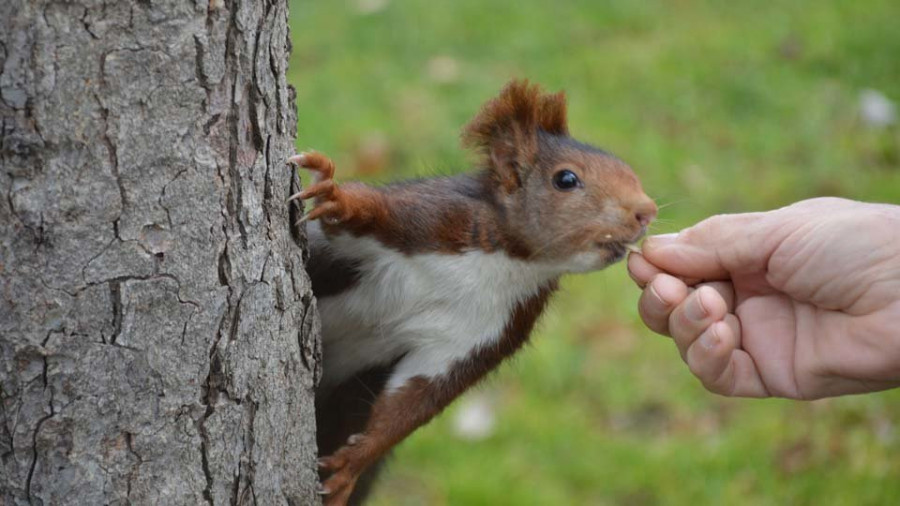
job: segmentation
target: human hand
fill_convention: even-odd
[[[900,206],[869,204],[833,198],[821,198],[801,202],[772,212],[714,216],[675,235],[649,237],[643,244],[642,254],[631,254],[627,265],[632,278],[644,289],[638,306],[642,319],[653,331],[673,337],[684,361],[710,392],[731,396],[809,399],[845,394],[876,391],[900,386]]]

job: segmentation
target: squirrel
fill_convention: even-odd
[[[314,183],[289,199],[314,199],[315,205],[301,220],[307,222],[310,257],[307,265],[322,324],[323,374],[316,396],[320,474],[324,480],[319,489],[326,506],[336,506],[358,501],[373,472],[390,449],[432,418],[524,344],[563,274],[599,270],[624,258],[628,247],[641,238],[658,211],[654,201],[643,192],[639,179],[625,162],[605,151],[569,137],[565,92],[549,94],[526,80],[512,80],[463,128],[462,143],[480,153],[479,170],[463,175],[412,180],[376,187],[356,182],[337,184],[333,179],[335,164],[321,153],[307,152],[291,157],[288,162],[314,172]]]

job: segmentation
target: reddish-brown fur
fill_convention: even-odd
[[[564,91],[553,94],[543,94],[539,86],[530,84],[527,80],[509,82],[500,93],[498,97],[490,100],[464,129],[462,137],[464,146],[475,148],[485,155],[485,161],[489,165],[492,151],[497,149],[506,150],[518,150],[527,155],[533,155],[537,150],[535,132],[540,129],[551,135],[568,136],[566,101]]]
[[[317,182],[299,194],[300,198],[316,197],[319,201],[317,207],[309,213],[308,220],[327,216],[322,228],[331,233],[342,231],[359,236],[365,235],[375,237],[384,244],[407,254],[430,252],[457,253],[471,249],[482,249],[489,252],[503,250],[514,256],[525,258],[529,253],[518,239],[506,233],[505,228],[498,221],[498,205],[493,194],[485,189],[490,187],[492,179],[486,174],[405,182],[380,188],[352,182],[338,186],[328,179]],[[306,168],[320,173],[324,177],[333,172],[333,162],[319,153],[306,153],[301,164]]]
[[[494,99],[488,102],[463,131],[463,143],[481,152],[482,171],[469,175],[408,182],[377,188],[357,183],[338,185],[333,182],[334,164],[325,156],[312,152],[291,160],[320,174],[317,182],[294,197],[317,199],[308,219],[322,218],[325,235],[344,233],[375,238],[385,246],[408,255],[424,253],[458,254],[468,251],[503,252],[512,257],[551,265],[584,252],[607,255],[603,260],[609,264],[622,256],[622,244],[636,240],[656,213],[656,206],[643,192],[636,176],[624,162],[605,152],[569,138],[564,93],[546,94],[526,81],[513,81]],[[468,358],[453,364],[448,374],[431,380],[417,376],[392,393],[382,392],[383,378],[390,368],[380,372],[379,380],[363,385],[372,389],[373,404],[368,412],[364,403],[347,404],[335,396],[360,395],[358,385],[344,384],[316,402],[320,413],[320,445],[331,450],[343,440],[347,442],[320,462],[327,476],[323,484],[327,506],[346,504],[360,475],[394,445],[432,417],[524,343],[557,283],[553,279],[534,296],[520,303],[510,315],[497,345],[472,350]],[[312,257],[310,271],[316,296],[327,297],[353,286],[352,268]],[[576,173],[584,185],[578,192],[554,191],[552,178],[562,169]],[[328,271],[342,271],[338,280],[329,278]],[[345,439],[363,428],[351,441]],[[330,426],[321,427],[327,418]]]

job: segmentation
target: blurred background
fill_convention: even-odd
[[[690,0],[648,1],[418,0],[292,1],[293,53],[288,77],[297,90],[299,149],[315,148],[335,158],[341,179],[385,180],[465,171],[473,158],[458,147],[459,128],[512,77],[526,77],[550,89],[568,91],[570,128],[575,137],[612,151],[631,164],[662,209],[653,233],[674,232],[711,214],[770,209],[813,196],[832,195],[871,201],[900,202],[900,27],[900,1],[853,1],[729,2]],[[900,391],[811,402],[725,399],[708,394],[688,372],[672,343],[641,326],[636,310],[637,292],[620,264],[596,274],[568,277],[528,348],[399,447],[374,496],[372,504],[661,505],[729,504],[896,505],[900,499]]]

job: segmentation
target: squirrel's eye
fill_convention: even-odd
[[[564,191],[570,191],[582,185],[581,182],[576,174],[570,170],[564,169],[557,172],[553,175],[553,185],[557,190]]]

